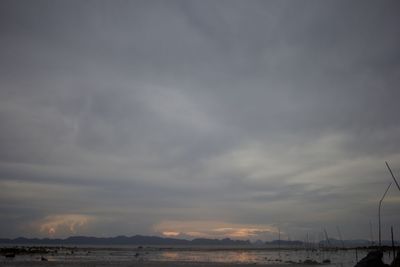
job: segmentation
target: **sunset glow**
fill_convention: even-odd
[[[155,226],[155,232],[161,232],[165,236],[178,236],[190,238],[206,237],[209,238],[224,238],[228,237],[238,239],[249,239],[262,236],[269,236],[273,237],[278,231],[276,227],[271,226],[249,225],[242,225],[223,222],[211,221],[164,221]],[[164,231],[161,229],[175,229],[173,230]]]
[[[56,234],[69,235],[78,233],[80,229],[84,228],[89,222],[93,220],[93,218],[89,216],[84,215],[72,214],[66,214],[64,215],[56,215],[48,216],[38,223],[39,225],[39,231],[43,233],[47,233],[51,236],[54,236]]]
[[[177,232],[169,231],[165,231],[161,233],[163,234],[162,235],[169,237],[174,237],[179,235],[181,233]]]

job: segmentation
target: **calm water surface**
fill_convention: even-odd
[[[309,251],[302,249],[298,250],[292,249],[283,250],[269,249],[226,249],[204,248],[146,248],[120,247],[118,248],[59,248],[56,253],[28,255],[18,255],[13,259],[7,259],[3,256],[2,261],[33,261],[40,260],[41,256],[45,257],[50,261],[151,261],[182,261],[242,263],[267,263],[280,264],[299,263],[308,260],[313,260],[319,262],[329,259],[331,263],[326,265],[333,266],[353,267],[357,261],[364,257],[368,251],[364,250],[348,250],[326,251],[319,250]],[[389,264],[392,256],[388,253],[384,253],[384,261]]]

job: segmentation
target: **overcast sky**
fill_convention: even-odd
[[[344,239],[370,238],[370,221],[376,240],[378,201],[392,180],[384,162],[389,161],[396,176],[400,177],[400,1],[73,1],[3,1],[0,7],[0,237],[63,237],[73,235],[105,236],[147,234],[188,238],[201,237],[272,240],[278,238],[277,229],[281,229],[281,237],[303,240],[308,232],[311,239],[320,239],[324,227],[330,236],[337,237],[336,226],[340,227]],[[390,225],[394,225],[396,238],[400,240],[400,191],[393,185],[383,205],[383,238],[389,238]]]

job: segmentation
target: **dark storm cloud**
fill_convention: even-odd
[[[170,225],[178,225],[186,231],[210,234],[219,227],[248,229],[253,228],[264,238],[279,224],[291,238],[302,238],[304,233],[343,224],[354,237],[366,237],[370,220],[375,217],[376,201],[390,179],[382,163],[388,159],[397,173],[400,165],[400,130],[399,111],[400,53],[399,4],[395,2],[290,1],[134,1],[2,1],[0,11],[0,124],[0,186],[1,236],[46,235],[52,228],[60,235],[68,235],[69,226],[81,234],[108,235],[178,231]],[[387,224],[398,220],[398,192],[391,189],[387,205]]]

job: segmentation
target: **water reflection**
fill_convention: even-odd
[[[40,261],[42,255],[49,261],[59,261],[68,262],[81,261],[85,262],[96,261],[175,261],[198,262],[209,262],[242,263],[277,264],[298,263],[307,260],[311,260],[321,263],[328,259],[331,263],[331,266],[351,267],[355,265],[358,259],[364,258],[368,250],[358,250],[357,255],[355,250],[344,250],[329,251],[317,250],[313,251],[299,250],[288,250],[248,249],[225,249],[203,248],[190,248],[186,249],[178,248],[154,248],[150,247],[138,249],[136,248],[123,247],[125,248],[89,248],[80,248],[60,248],[57,253],[39,255],[41,254],[30,255],[26,254],[18,255],[11,261]],[[391,258],[387,251],[384,255],[384,262],[391,263]]]
[[[251,254],[248,252],[241,252],[239,253],[235,253],[232,258],[233,260],[233,261],[242,263],[247,262],[256,262],[257,260],[257,255],[253,254]]]
[[[163,251],[162,256],[165,260],[171,261],[175,261],[179,259],[179,254],[176,252],[164,252]]]
[[[321,263],[326,260],[330,261],[331,265],[344,266],[354,266],[356,262],[355,252],[351,250],[347,251],[320,251],[290,250],[285,251],[267,250],[185,250],[182,251],[178,250],[176,251],[167,251],[161,252],[157,255],[149,255],[148,260],[169,261],[185,261],[208,262],[242,263],[268,263],[279,264],[298,263],[307,260],[315,261]],[[360,259],[366,255],[367,251],[358,251],[358,258]],[[385,262],[390,262],[387,252],[384,257]]]

